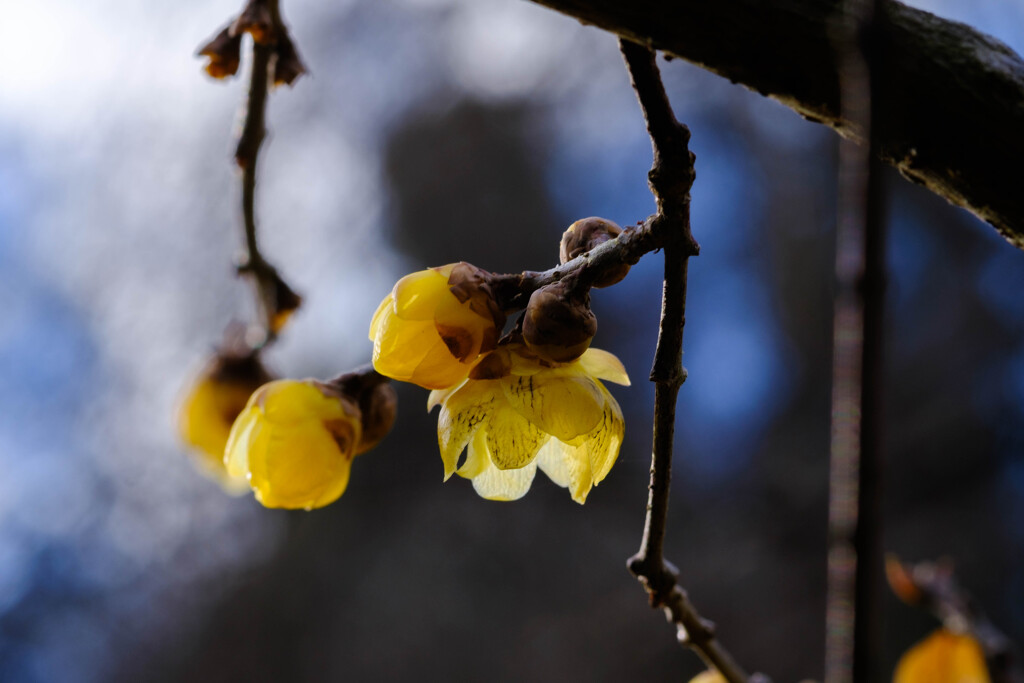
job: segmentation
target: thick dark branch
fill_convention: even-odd
[[[892,1],[882,4],[879,42],[888,59],[877,85],[880,100],[875,125],[879,155],[907,177],[986,220],[1018,248],[1024,248],[1024,193],[1020,192],[1018,166],[1024,155],[1024,61],[1005,45],[969,27]],[[845,136],[862,142],[864,132],[840,110],[839,63],[832,39],[837,23],[846,23],[841,0],[778,0],[771,2],[748,0],[679,0],[670,3],[659,0],[532,0],[587,22],[686,60],[779,101],[808,118],[829,125]]]
[[[620,44],[652,141],[654,162],[648,178],[659,211],[650,222],[650,228],[663,247],[665,259],[662,313],[651,379],[656,385],[651,473],[645,527],[639,552],[629,560],[628,567],[646,589],[652,605],[663,608],[676,627],[680,642],[694,649],[708,665],[721,673],[731,683],[747,682],[748,677],[716,639],[712,626],[701,617],[677,584],[677,573],[664,559],[664,544],[669,500],[677,394],[686,374],[681,362],[684,325],[688,258],[699,253],[690,231],[689,191],[694,179],[694,155],[688,150],[689,130],[676,120],[664,90],[656,64],[654,52],[638,44],[621,39]]]

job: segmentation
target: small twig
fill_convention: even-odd
[[[682,364],[682,353],[688,258],[699,253],[699,248],[690,231],[689,192],[695,177],[693,153],[688,149],[689,129],[676,120],[663,87],[653,51],[636,43],[620,39],[620,48],[627,65],[636,94],[642,109],[652,143],[654,159],[648,178],[659,211],[649,223],[656,240],[664,249],[665,260],[662,310],[657,346],[650,378],[656,384],[651,475],[645,527],[639,552],[630,559],[627,566],[648,592],[652,606],[662,607],[676,627],[680,642],[694,650],[708,666],[717,670],[731,683],[747,682],[748,676],[716,639],[712,625],[701,617],[677,582],[677,572],[663,557],[670,487],[676,402],[679,389],[687,376]]]
[[[879,55],[877,0],[847,0],[851,24],[837,37],[841,70],[843,114],[858,125],[868,143],[862,147],[846,141],[841,147],[836,247],[836,285],[834,321],[832,428],[830,455],[829,541],[825,679],[826,683],[858,683],[877,680],[881,639],[880,589],[882,570],[881,515],[881,397],[885,263],[885,235],[881,170],[873,124],[876,100]]]

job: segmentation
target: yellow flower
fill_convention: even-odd
[[[938,629],[924,640],[910,648],[901,658],[897,665],[893,679],[894,683],[989,683],[990,679],[982,650],[978,642],[972,636],[957,634],[946,629]]]
[[[248,490],[248,485],[244,478],[231,477],[226,471],[223,460],[225,448],[233,422],[246,405],[252,393],[271,378],[254,354],[235,355],[222,353],[217,356],[201,371],[181,404],[178,420],[179,433],[182,440],[194,448],[199,456],[195,461],[201,472],[219,482],[228,493],[239,494]]]
[[[467,263],[457,263],[413,273],[399,280],[390,295],[382,301],[371,322],[369,337],[374,342],[373,365],[378,372],[391,378],[414,383],[429,389],[443,389],[463,381],[481,353],[494,349],[505,318],[493,300],[487,283],[488,273]]]
[[[702,672],[695,677],[691,679],[689,683],[728,683],[722,674],[716,671],[707,670]]]
[[[279,380],[266,384],[254,393],[232,427],[224,456],[225,465],[230,476],[247,478],[257,500],[267,507],[312,509],[324,506],[336,500],[347,487],[352,459],[358,454],[362,430],[360,412],[355,402],[331,386],[312,380]]]
[[[625,430],[621,408],[598,378],[626,385],[630,382],[620,361],[611,353],[590,348],[578,360],[563,364],[545,363],[521,345],[503,346],[482,359],[465,382],[443,391],[432,391],[427,409],[441,404],[438,426],[439,445],[447,479],[454,473],[472,480],[475,491],[484,498],[495,500],[516,500],[528,491],[538,467],[556,484],[568,488],[573,499],[582,504],[592,487],[603,480],[616,460]],[[458,467],[459,455],[468,447],[466,461]]]

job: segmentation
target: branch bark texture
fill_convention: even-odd
[[[879,103],[874,124],[878,155],[907,177],[993,225],[1011,243],[1024,250],[1024,192],[1020,192],[1018,166],[1024,154],[1024,61],[1004,44],[965,25],[889,0],[881,4],[878,20],[879,46],[888,59],[876,82]],[[840,103],[840,57],[833,39],[852,20],[841,0],[716,0],[678,0],[669,4],[658,0],[532,0],[580,20],[686,60],[779,101],[809,119],[829,126],[845,137],[864,143],[866,132],[843,112]]]

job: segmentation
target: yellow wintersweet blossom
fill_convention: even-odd
[[[194,461],[202,472],[218,482],[229,493],[240,494],[250,489],[244,478],[232,477],[226,471],[223,460],[225,448],[233,422],[246,405],[252,393],[271,379],[255,354],[234,355],[223,353],[217,355],[198,375],[181,404],[178,415],[178,426],[181,439],[194,448],[198,456]]]
[[[893,683],[991,683],[981,646],[973,637],[940,628],[925,639],[912,647],[903,655],[897,665],[893,679]]]
[[[706,670],[691,679],[689,683],[727,683],[726,678],[720,673],[716,671]]]
[[[621,408],[599,379],[629,385],[629,379],[619,359],[605,351],[591,348],[575,361],[558,365],[540,360],[521,344],[513,344],[499,348],[482,359],[465,382],[444,391],[431,391],[427,410],[441,404],[438,426],[439,443],[446,480],[454,473],[471,480],[478,495],[491,500],[516,500],[528,492],[538,467],[557,485],[568,488],[573,500],[583,504],[591,488],[603,480],[617,458],[625,430]],[[464,464],[457,466],[462,450],[468,449]]]
[[[505,319],[492,298],[487,282],[488,273],[469,264],[462,262],[416,272],[402,278],[379,306],[371,321],[369,337],[374,343],[373,365],[378,372],[391,378],[414,383],[429,389],[445,389],[464,380],[478,357],[494,348]]]
[[[312,509],[335,501],[347,488],[352,460],[358,454],[362,430],[359,409],[353,401],[325,383],[308,380],[280,380],[268,383],[254,393],[232,427],[224,455],[228,475],[247,479],[258,501],[268,508]]]

